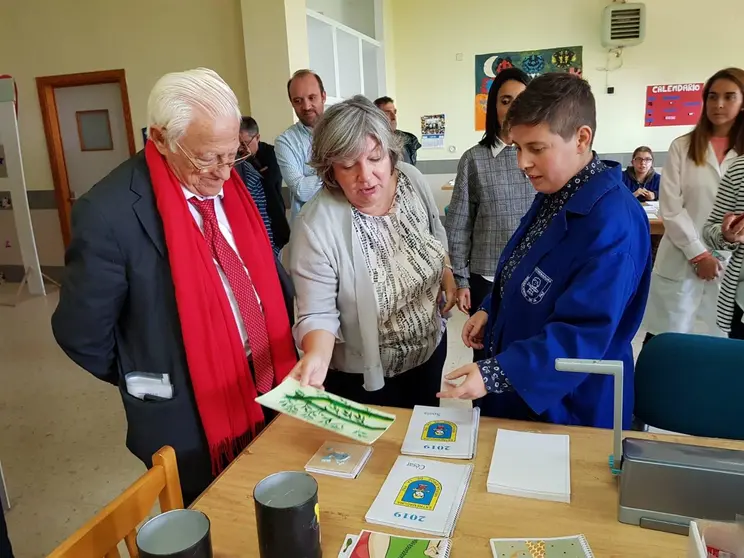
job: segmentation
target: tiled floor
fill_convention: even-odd
[[[58,299],[55,291],[46,297],[30,298],[14,308],[0,306],[0,459],[6,476],[12,507],[6,518],[17,558],[41,558],[136,479],[143,471],[142,464],[124,448],[125,418],[117,391],[82,371],[66,357],[53,340],[49,320]],[[449,325],[447,372],[470,361],[472,353],[461,344],[460,333],[465,317],[456,312]],[[0,301],[7,300],[15,293],[15,285],[0,285]]]
[[[12,507],[6,516],[16,558],[35,558],[44,556],[132,482],[143,472],[143,466],[124,448],[125,420],[119,396],[115,390],[85,373],[69,360],[54,342],[49,321],[57,302],[56,292],[44,297],[29,299],[14,308],[0,306],[0,457],[6,478]],[[0,285],[0,301],[11,298],[16,286]]]

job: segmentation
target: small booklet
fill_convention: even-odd
[[[498,429],[487,482],[487,491],[492,493],[560,502],[570,503],[570,465],[569,436]]]
[[[390,535],[388,534],[364,530],[358,535],[346,535],[341,551],[338,558],[449,558],[452,541],[446,538],[429,539]]]
[[[414,455],[461,459],[473,459],[476,450],[480,412],[480,408],[465,408],[418,406],[414,408],[400,453],[407,455]]]
[[[287,378],[271,391],[255,399],[259,404],[322,428],[367,444],[373,443],[394,423],[395,416],[309,386],[303,388],[299,382],[291,378]]]
[[[365,517],[368,522],[397,528],[423,532],[436,536],[447,537],[451,536],[460,513],[473,471],[473,465],[449,463],[419,458],[399,456]]]
[[[494,558],[512,558],[516,557],[533,558],[595,558],[584,535],[580,534],[574,536],[539,539],[490,539],[490,545]]]
[[[366,464],[373,451],[372,447],[363,445],[326,441],[305,466],[305,470],[311,473],[316,473],[350,479],[357,477]]]

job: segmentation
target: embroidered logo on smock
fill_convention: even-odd
[[[553,280],[537,267],[523,280],[521,287],[521,291],[525,299],[532,304],[537,304],[541,302],[546,294],[549,290],[552,284]]]

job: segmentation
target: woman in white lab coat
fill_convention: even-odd
[[[673,141],[661,176],[660,195],[660,215],[664,222],[665,232],[660,244],[653,271],[649,298],[643,325],[648,332],[647,339],[662,332],[703,333],[721,336],[725,334],[716,326],[716,306],[723,266],[728,254],[711,250],[703,243],[702,230],[714,204],[720,180],[737,155],[744,153],[744,116],[743,110],[744,82],[744,69],[729,68],[716,72],[704,86],[703,97],[705,106],[698,123],[693,131]],[[699,323],[705,331],[695,327]]]

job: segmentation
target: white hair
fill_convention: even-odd
[[[236,95],[225,81],[215,71],[205,68],[197,68],[190,70],[165,74],[157,81],[150,93],[147,104],[148,118],[148,134],[153,125],[164,130],[165,138],[171,150],[175,151],[175,142],[182,137],[191,122],[195,112],[201,112],[209,117],[234,117],[239,124],[241,115]]]

